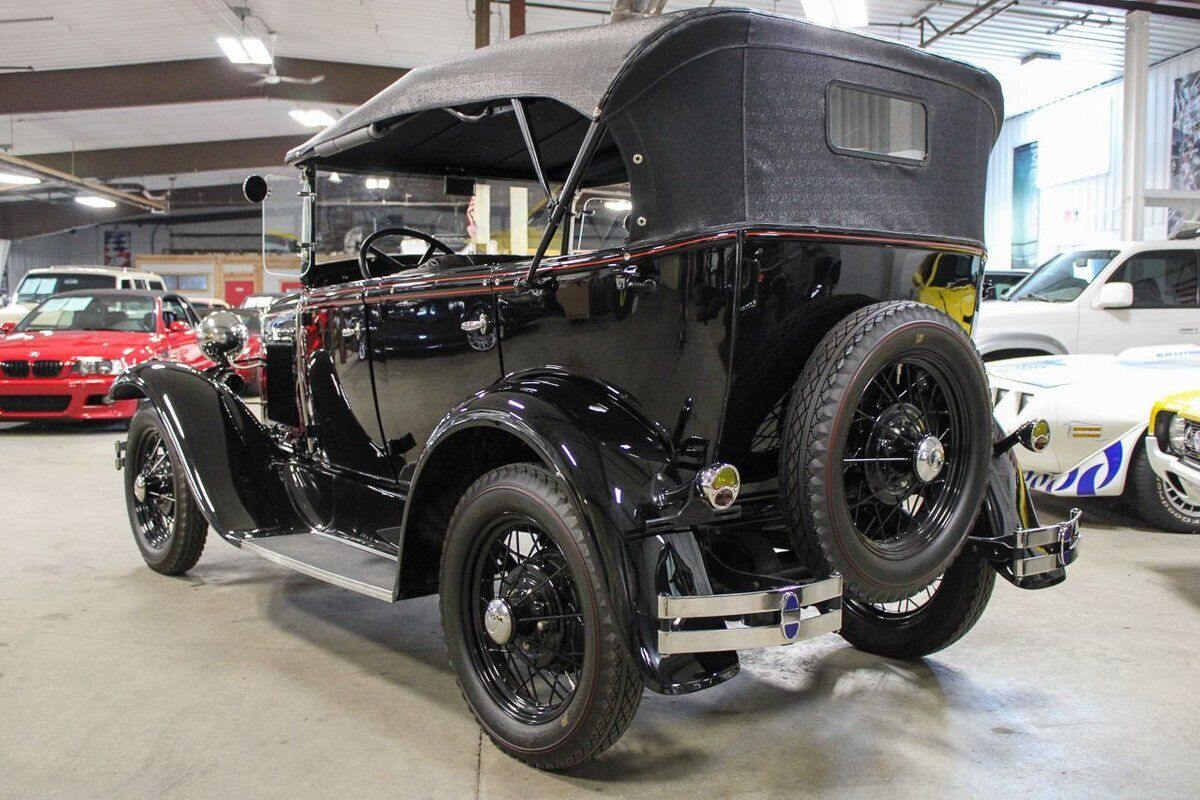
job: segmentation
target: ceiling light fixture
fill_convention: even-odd
[[[0,184],[23,185],[32,185],[41,183],[41,179],[34,176],[18,174],[14,173],[0,172]]]
[[[319,109],[292,109],[288,114],[296,121],[308,127],[319,128],[323,128],[332,124],[336,121],[330,114],[323,110]]]
[[[89,207],[98,209],[113,208],[117,205],[115,202],[106,198],[93,195],[79,195],[74,198],[76,202]]]
[[[609,200],[605,200],[603,204],[607,210],[618,212],[627,212],[632,210],[633,206],[631,201],[622,199],[613,199]]]
[[[365,180],[365,187],[368,189],[379,189],[381,190],[390,188],[390,178],[368,177]]]
[[[802,0],[803,9],[808,20],[820,25],[853,28],[865,27],[869,25],[869,18],[865,0]]]
[[[248,64],[269,65],[273,63],[273,58],[260,38],[254,37],[218,37],[217,42],[230,62],[236,64]]]

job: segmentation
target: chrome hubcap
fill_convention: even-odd
[[[927,484],[936,479],[941,472],[945,464],[945,449],[937,436],[927,435],[919,441],[914,454],[914,471],[919,480]]]
[[[497,644],[506,646],[512,638],[514,629],[512,612],[507,602],[500,598],[493,598],[489,603],[484,615],[484,625],[488,636]]]

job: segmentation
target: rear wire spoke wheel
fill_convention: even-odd
[[[847,596],[868,604],[910,600],[944,574],[966,540],[984,496],[991,453],[991,415],[986,378],[977,351],[960,326],[943,312],[916,302],[887,302],[866,306],[842,320],[827,333],[808,361],[790,396],[780,447],[781,496],[794,547],[813,574],[841,573]]]
[[[165,439],[165,428],[157,412],[148,405],[140,409],[131,422],[126,450],[125,481],[127,506],[134,539],[147,565],[162,574],[175,575],[184,573],[193,567],[202,553],[207,533],[207,523],[196,504],[182,472]]]
[[[996,574],[991,565],[972,551],[964,550],[954,560],[944,574],[938,576],[928,585],[899,600],[867,603],[850,597],[844,598],[842,636],[858,649],[888,657],[907,660],[921,658],[948,647],[967,633],[981,617],[993,591]]]
[[[591,759],[613,744],[627,728],[640,702],[643,684],[619,632],[603,588],[591,541],[561,481],[542,467],[517,463],[492,470],[466,489],[448,525],[440,572],[441,612],[448,654],[464,698],[483,729],[500,749],[522,761],[542,769],[564,769]]]

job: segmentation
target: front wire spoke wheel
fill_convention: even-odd
[[[202,552],[207,532],[207,522],[197,505],[178,464],[167,445],[164,423],[156,410],[148,404],[137,412],[130,424],[125,477],[127,506],[135,541],[147,565],[157,572],[169,575],[182,574],[194,566]]]

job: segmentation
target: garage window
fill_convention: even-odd
[[[208,276],[204,274],[179,274],[164,276],[167,288],[172,290],[183,291],[207,291],[208,287]]]
[[[1197,258],[1196,252],[1189,250],[1171,250],[1141,253],[1131,257],[1114,272],[1110,281],[1131,283],[1133,290],[1133,308],[1193,308],[1200,305]]]
[[[841,154],[911,164],[922,164],[927,156],[927,117],[925,105],[917,99],[840,83],[832,83],[827,90],[827,136],[830,148]]]

